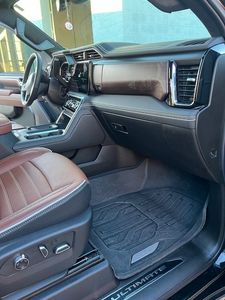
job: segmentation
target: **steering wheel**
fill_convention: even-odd
[[[35,53],[32,53],[27,63],[21,88],[21,100],[23,105],[26,106],[30,106],[33,102],[35,100],[38,98],[38,92],[41,80],[42,72],[42,60],[40,54],[33,52]],[[30,73],[33,66],[34,62],[36,62],[36,66],[35,67],[34,72]]]

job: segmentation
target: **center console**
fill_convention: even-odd
[[[68,93],[67,95],[67,99],[61,113],[55,123],[49,124],[44,125],[34,126],[27,128],[18,130],[14,130],[13,133],[20,141],[27,141],[45,139],[50,137],[59,136],[65,134],[69,127],[73,119],[75,118],[78,111],[81,106],[83,99],[83,98],[76,95],[72,93]]]
[[[58,118],[54,123],[16,130],[12,132],[16,142],[13,147],[13,151],[17,152],[20,151],[36,147],[46,147],[54,152],[72,155],[79,149],[85,149],[104,144],[105,134],[97,118],[93,112],[89,95],[82,93],[69,91],[67,94],[65,103]]]

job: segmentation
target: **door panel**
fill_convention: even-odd
[[[23,115],[23,106],[20,99],[20,92],[21,84],[26,63],[30,55],[34,51],[32,49],[17,38],[14,32],[7,28],[5,28],[1,23],[0,28],[0,113],[4,113],[8,118],[13,119]]]
[[[0,105],[14,107],[23,107],[20,96],[20,92],[22,80],[23,78],[23,74],[14,74],[16,75],[4,73],[6,74],[0,74]]]
[[[22,80],[23,78],[23,74],[21,73],[0,73],[0,113],[2,113],[11,119],[14,118],[18,117],[23,111],[23,105],[22,105],[20,93]]]

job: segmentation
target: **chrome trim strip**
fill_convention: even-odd
[[[197,75],[196,79],[195,90],[194,88],[193,105],[196,102],[199,88],[200,82],[200,76],[202,72],[204,61],[205,56],[203,56],[200,61],[200,62]]]
[[[173,61],[170,67],[170,70],[171,74],[169,80],[170,90],[169,105],[174,106],[176,106],[177,102],[177,70],[177,65],[175,61]]]

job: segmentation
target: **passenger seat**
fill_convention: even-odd
[[[77,258],[81,255],[88,240],[91,217],[91,210],[89,204],[91,195],[88,181],[84,173],[73,163],[68,159],[45,148],[34,148],[14,154],[0,161],[0,284],[0,296],[19,289],[58,273],[64,271],[75,263]]]

